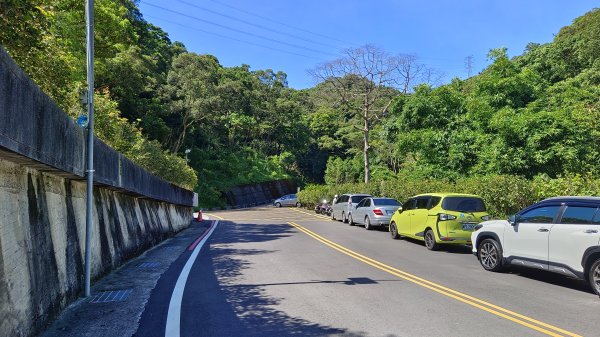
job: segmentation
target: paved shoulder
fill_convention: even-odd
[[[193,241],[207,229],[209,222],[205,221],[201,223],[193,221],[189,228],[130,261],[115,271],[93,284],[91,297],[79,300],[67,308],[51,326],[42,335],[43,337],[88,336],[92,337],[119,336],[127,337],[131,336],[136,332],[140,318],[153,289],[161,276],[178,258],[189,246]]]

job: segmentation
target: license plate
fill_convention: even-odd
[[[395,212],[391,210],[386,210],[386,214],[389,215],[393,214]]]
[[[462,229],[465,231],[473,231],[476,224],[462,224]]]

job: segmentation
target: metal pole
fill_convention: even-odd
[[[93,162],[94,136],[94,44],[94,0],[86,0],[86,43],[88,92],[87,99],[88,124],[87,155],[87,190],[86,213],[85,255],[85,297],[90,296],[91,270],[90,262],[91,250],[91,229],[93,222],[92,209],[94,161]]]

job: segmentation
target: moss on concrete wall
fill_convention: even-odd
[[[8,161],[0,158],[0,336],[29,336],[38,332],[63,308],[82,293],[83,286],[83,261],[85,230],[85,182],[67,179]],[[92,234],[92,276],[97,278],[120,265],[129,258],[135,256],[187,226],[193,217],[191,208],[143,198],[139,198],[109,189],[94,187],[94,222]]]

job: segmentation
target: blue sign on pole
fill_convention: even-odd
[[[80,115],[77,119],[77,123],[80,127],[85,128],[87,127],[88,123],[88,119],[87,115]]]

